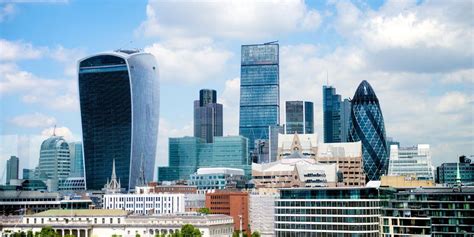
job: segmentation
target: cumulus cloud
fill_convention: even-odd
[[[336,2],[337,16],[335,23],[335,29],[351,43],[365,50],[365,57],[369,65],[379,70],[427,73],[438,72],[450,72],[461,69],[472,68],[472,61],[474,57],[474,49],[472,45],[474,12],[465,9],[472,8],[470,1],[451,2],[447,1],[428,1],[418,4],[414,1],[388,1],[378,10],[362,9],[347,1]],[[467,18],[462,18],[451,12],[455,12]]]
[[[198,38],[194,39],[188,38],[177,38],[160,43],[156,43],[144,49],[145,51],[153,54],[157,59],[160,71],[160,78],[164,81],[197,82],[213,79],[222,73],[232,55],[230,51],[216,47],[211,39],[205,38]]]
[[[39,128],[51,126],[56,124],[56,120],[54,117],[45,115],[45,114],[40,113],[36,112],[38,113],[20,115],[15,117],[10,120],[11,123],[19,127],[34,128]]]
[[[47,108],[71,111],[77,111],[79,106],[77,91],[77,83],[73,80],[55,79],[57,80],[40,78],[29,72],[21,70],[16,64],[10,63],[0,64],[0,97],[13,94],[17,94],[21,95],[21,100],[26,103],[33,104],[40,104]]]
[[[138,33],[147,36],[172,37],[181,36],[214,36],[230,38],[247,39],[260,39],[294,32],[312,30],[318,28],[321,22],[321,17],[319,12],[315,9],[311,9],[301,0],[275,1],[215,1],[211,2],[203,1],[188,1],[184,2],[176,1],[166,1],[150,0],[146,8],[147,20],[142,23],[138,29]]]
[[[224,136],[231,135],[239,135],[239,113],[240,99],[239,101],[240,95],[240,77],[235,78],[231,79],[225,81],[225,86],[222,92],[219,96],[218,102],[223,104],[223,108],[224,132]]]
[[[160,125],[159,127],[157,155],[156,166],[164,166],[168,165],[168,140],[170,137],[174,137],[193,136],[193,126],[192,121],[187,123],[183,126],[179,127],[174,123],[169,120],[164,118],[160,118]]]
[[[28,59],[37,59],[43,56],[45,48],[38,48],[34,47],[31,43],[26,43],[22,41],[9,41],[4,39],[0,39],[0,52],[2,52],[0,55],[0,61],[14,61]]]

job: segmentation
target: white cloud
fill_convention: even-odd
[[[47,108],[72,111],[77,111],[79,107],[77,91],[77,85],[76,81],[71,79],[67,80],[56,79],[58,80],[39,78],[31,73],[22,70],[12,63],[5,64],[0,64],[0,97],[12,94],[17,94],[21,95],[21,100],[26,103],[35,104],[35,103],[40,104]]]
[[[43,51],[44,53],[45,48],[38,48],[34,47],[31,43],[27,43],[20,41],[9,41],[4,39],[0,39],[0,52],[2,52],[0,55],[0,61],[14,61],[26,59],[37,59],[43,56]]]
[[[228,80],[226,80],[224,89],[220,95],[218,99],[219,103],[223,104],[223,111],[224,131],[223,136],[231,135],[239,135],[239,116],[240,100],[239,102],[240,94],[240,78],[238,77]]]
[[[303,0],[271,1],[253,1],[249,0],[241,1],[188,1],[184,2],[180,1],[166,1],[150,0],[146,8],[147,20],[142,23],[137,32],[146,36],[172,37],[181,36],[213,36],[244,39],[259,39],[272,37],[293,32],[312,30],[316,29],[321,24],[321,16],[317,10],[308,8]]]
[[[361,9],[346,1],[336,2],[337,16],[335,23],[335,29],[353,45],[364,50],[367,63],[375,69],[387,71],[422,72],[449,72],[461,69],[472,68],[472,61],[474,57],[474,49],[471,44],[474,30],[472,21],[474,13],[463,8],[469,8],[469,1],[452,2],[448,1],[428,1],[418,4],[414,1],[388,1],[377,11],[369,9]],[[451,13],[455,12],[466,17],[465,19]]]
[[[472,108],[474,105],[474,98],[472,95],[468,95],[460,92],[448,92],[441,97],[439,103],[437,107],[438,111],[442,113],[461,113],[471,111],[471,115],[472,113]]]
[[[182,126],[170,122],[169,119],[160,118],[159,126],[157,155],[158,159],[155,161],[156,166],[164,166],[168,165],[168,138],[173,137],[193,136],[193,126],[192,121]]]
[[[233,54],[229,51],[217,48],[210,39],[204,38],[191,39],[175,38],[175,39],[163,42],[164,43],[157,43],[145,48],[145,52],[152,53],[157,59],[159,67],[161,80],[166,81],[197,82],[213,79],[222,73],[228,61]]]
[[[50,127],[43,130],[42,129],[41,136],[45,138],[52,136],[54,134],[57,136],[62,136],[68,142],[76,141],[77,139],[73,134],[69,128],[62,126],[64,127]]]
[[[0,23],[4,21],[10,17],[14,14],[15,14],[16,10],[14,4],[8,3],[10,4],[5,4],[5,5],[0,7]]]
[[[39,128],[51,126],[55,124],[56,124],[56,119],[53,117],[40,113],[35,113],[31,114],[26,114],[17,116],[11,119],[10,122],[19,127],[34,128]]]

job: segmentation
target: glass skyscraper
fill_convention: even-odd
[[[58,191],[59,180],[65,180],[69,176],[70,172],[70,153],[68,144],[63,137],[54,135],[42,142],[40,150],[40,155],[38,167],[39,173],[44,175],[39,177],[41,179],[50,179],[51,183],[48,188],[49,191]]]
[[[203,139],[207,142],[212,144],[214,136],[223,136],[223,108],[222,104],[217,104],[217,94],[215,90],[206,89],[202,89],[200,92],[199,100],[194,101],[194,137],[199,137]]]
[[[115,158],[116,173],[125,189],[133,189],[140,173],[141,162],[143,162],[145,176],[147,180],[152,180],[155,162],[158,132],[159,114],[159,85],[158,68],[155,58],[150,54],[132,50],[120,50],[112,52],[100,54],[88,57],[79,61],[79,89],[83,139],[86,185],[88,189],[97,190],[102,188],[111,175],[113,162]]]
[[[241,136],[227,136],[225,137],[215,137],[213,143],[206,143],[204,139],[193,137],[169,138],[169,163],[168,167],[158,167],[158,180],[161,181],[187,180],[191,174],[195,173],[198,168],[221,167],[243,169],[247,177],[251,177],[251,163],[248,154],[247,143],[247,139]]]
[[[312,102],[304,101],[286,101],[286,134],[292,134],[296,133],[301,134],[310,134],[314,133],[314,114],[313,107],[314,107]]]
[[[349,122],[351,107],[350,101],[347,99],[341,100],[341,96],[338,94],[336,94],[336,89],[331,86],[323,86],[323,117],[324,143],[330,143],[347,142],[348,140]]]
[[[377,96],[369,83],[365,80],[360,83],[351,102],[352,106],[351,115],[349,135],[349,141],[354,142],[361,141],[362,143],[364,170],[368,180],[380,180],[380,176],[387,173],[388,163],[388,155],[384,122],[382,113]]]
[[[82,146],[82,142],[71,142],[70,144],[69,142],[70,155],[71,171],[69,176],[72,177],[84,177],[84,166],[83,157]]]
[[[7,160],[6,171],[6,184],[9,184],[11,179],[18,179],[19,177],[19,158],[16,156],[11,156],[9,160]]]
[[[275,125],[279,125],[279,47],[278,43],[272,42],[271,43],[252,45],[243,45],[241,49],[241,74],[240,97],[240,113],[239,134],[244,137],[248,138],[249,151],[253,151],[256,139],[269,139],[269,126]]]

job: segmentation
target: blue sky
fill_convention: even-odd
[[[322,138],[321,88],[329,74],[329,81],[343,97],[351,97],[360,81],[367,80],[372,84],[380,100],[388,135],[406,146],[421,143],[431,144],[434,164],[456,160],[458,155],[474,155],[474,78],[473,1],[312,1],[307,3],[302,1],[210,1],[202,2],[180,1],[28,1],[21,3],[0,0],[0,173],[9,155],[20,155],[20,166],[32,168],[37,164],[40,141],[51,133],[53,126],[57,125],[57,132],[72,141],[82,139],[75,70],[77,60],[89,54],[121,48],[139,48],[156,55],[159,64],[161,80],[160,157],[156,164],[167,164],[167,138],[192,134],[192,103],[201,88],[213,88],[218,91],[219,101],[224,104],[224,133],[231,136],[238,133],[240,45],[280,40],[281,112],[286,100],[309,100],[315,102],[316,130]],[[283,112],[280,121],[286,121]]]

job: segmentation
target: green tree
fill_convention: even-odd
[[[14,232],[12,236],[15,237],[26,237],[26,233],[23,231],[19,232]]]
[[[194,227],[193,225],[189,224],[185,224],[181,229],[181,236],[186,237],[201,237],[202,235],[199,229]]]
[[[210,214],[210,209],[208,208],[201,208],[196,212],[206,214]]]
[[[61,235],[56,232],[51,226],[47,226],[42,228],[39,234],[39,237],[60,237]]]
[[[252,233],[251,236],[252,237],[261,237],[261,234],[257,231],[256,231]]]
[[[136,233],[135,237],[141,237],[139,233]]]
[[[27,237],[34,237],[33,231],[32,230],[28,230],[30,231],[27,231]]]

